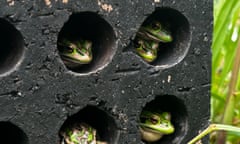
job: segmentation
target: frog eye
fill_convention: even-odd
[[[151,123],[153,124],[157,124],[159,120],[157,116],[153,115],[150,119]]]
[[[64,51],[68,53],[73,53],[73,48],[69,47],[64,47]]]
[[[153,30],[157,30],[160,29],[161,25],[159,22],[153,22],[151,25],[151,26]]]
[[[134,45],[136,48],[140,48],[142,46],[143,42],[144,41],[138,40],[137,39],[134,43]]]

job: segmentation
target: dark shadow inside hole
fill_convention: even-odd
[[[169,8],[157,8],[152,14],[148,16],[148,17],[143,23],[141,26],[146,26],[150,24],[154,21],[158,21],[169,28],[169,32],[170,31],[173,38],[173,41],[169,43],[161,43],[159,47],[159,49],[158,56],[156,60],[149,64],[156,66],[169,67],[174,65],[180,62],[185,56],[186,55],[190,45],[191,35],[189,25],[189,23],[185,16],[180,13],[179,11]]]
[[[22,36],[20,32],[11,24],[7,21],[3,19],[0,18],[0,44],[1,42],[0,49],[0,74],[4,73],[8,71],[16,65],[22,56],[23,54],[24,41]]]
[[[156,142],[152,142],[151,144],[166,144],[173,143],[177,141],[180,142],[183,138],[186,132],[187,128],[187,113],[186,108],[182,100],[179,99],[174,96],[170,95],[162,95],[164,96],[159,96],[157,97],[152,101],[146,104],[146,106],[142,109],[145,110],[156,112],[170,112],[171,114],[171,121],[174,126],[175,130],[173,134],[168,135],[164,135],[160,140]]]
[[[77,123],[85,123],[96,129],[97,133],[97,140],[108,142],[108,144],[112,144],[116,143],[118,136],[118,132],[114,119],[105,112],[101,110],[96,107],[92,106],[88,106],[84,108],[77,113],[68,118],[61,127],[60,132],[64,131],[67,128]]]
[[[26,135],[20,128],[9,122],[0,122],[0,135],[1,143],[8,144],[26,144],[28,143],[28,139]]]
[[[111,60],[112,57],[114,53],[114,49],[116,42],[116,37],[114,32],[113,29],[110,24],[105,21],[105,20],[95,13],[91,12],[83,12],[79,13],[75,13],[71,15],[69,19],[64,25],[59,34],[58,38],[58,42],[63,41],[61,40],[66,39],[72,41],[78,40],[80,39],[89,40],[93,43],[92,47],[93,59],[89,64],[84,64],[78,67],[74,68],[72,68],[66,65],[67,68],[75,72],[82,73],[90,72],[102,67]],[[58,50],[61,52],[63,48],[64,47],[62,47],[58,45]]]

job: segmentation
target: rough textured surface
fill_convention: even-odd
[[[0,0],[0,18],[9,22],[21,33],[24,41],[24,47],[18,44],[19,50],[12,49],[14,53],[0,52],[1,57],[8,55],[12,56],[17,55],[18,59],[16,66],[9,70],[9,67],[3,67],[0,71],[8,71],[0,75],[0,121],[9,123],[0,123],[1,128],[15,130],[19,134],[19,128],[12,128],[12,124],[20,128],[26,134],[20,134],[19,144],[55,144],[59,143],[59,130],[68,117],[74,114],[85,117],[91,123],[96,126],[102,134],[103,139],[110,143],[129,144],[143,143],[140,138],[137,124],[141,110],[150,105],[156,108],[165,109],[173,112],[173,122],[177,131],[172,135],[166,136],[156,144],[185,144],[209,124],[210,106],[210,72],[211,56],[210,49],[212,29],[212,1],[206,0],[185,0],[181,1],[169,0],[154,1],[138,0],[107,0],[101,1],[75,0],[42,0],[38,1],[24,0]],[[115,44],[110,47],[114,50],[105,53],[112,55],[101,69],[88,72],[76,73],[66,68],[58,54],[57,42],[59,32],[72,14],[86,11],[90,11],[104,19],[112,28],[115,34]],[[181,44],[181,37],[175,47],[182,46],[186,51],[175,56],[170,54],[169,61],[178,57],[185,58],[169,66],[160,66],[150,65],[144,62],[133,52],[131,43],[142,23],[158,8],[167,8],[177,11],[186,18],[189,24],[189,31],[184,36],[187,42]],[[0,42],[7,46],[11,41],[4,41],[1,38]],[[0,37],[5,37],[5,33],[1,32]],[[4,25],[0,23],[1,29],[5,29]],[[7,63],[12,60],[2,60]],[[0,46],[0,50],[7,48]],[[21,44],[21,38],[17,37],[19,41]],[[111,36],[106,31],[106,36]],[[101,41],[105,39],[99,36]],[[202,143],[208,143],[206,139]],[[94,119],[88,115],[93,115]],[[175,19],[178,20],[178,14]]]

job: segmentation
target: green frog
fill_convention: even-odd
[[[170,30],[162,25],[159,21],[154,21],[149,24],[145,26],[141,26],[138,32],[137,31],[136,42],[137,43],[136,50],[137,52],[146,62],[150,63],[156,60],[158,54],[159,48],[159,44],[162,43],[168,43],[173,41],[173,38],[171,34]]]
[[[157,141],[162,138],[163,135],[166,135],[174,133],[175,129],[171,122],[171,114],[168,112],[161,112],[161,113],[146,111],[145,110],[141,113],[140,118],[140,123],[139,123],[141,135],[143,140],[147,142],[153,142]]]
[[[145,61],[150,63],[151,62],[152,62],[157,58],[157,54],[159,45],[160,44],[152,41],[145,41],[142,39],[138,39],[137,42],[138,42],[137,45],[138,45],[136,49],[139,55],[143,58],[144,58]]]
[[[87,124],[85,123],[78,123],[80,124],[75,124],[73,127],[67,128],[63,131],[61,131],[60,136],[62,137],[61,142],[61,144],[107,144],[107,142],[99,141],[96,140],[96,136],[97,134],[96,129],[95,129]]]
[[[78,67],[84,64],[89,64],[92,60],[93,59],[92,52],[92,42],[88,40],[82,40],[72,41],[65,39],[64,39],[58,43],[59,47],[60,47],[59,50],[60,55],[63,60],[64,64],[68,67],[73,68]]]

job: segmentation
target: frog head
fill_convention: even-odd
[[[149,24],[145,26],[141,26],[140,30],[138,31],[137,35],[143,38],[144,39],[148,40],[152,40],[156,42],[160,42],[165,43],[172,42],[173,39],[170,31],[165,27],[158,21],[154,21]]]
[[[142,57],[145,61],[150,63],[154,61],[157,57],[158,49],[159,44],[155,42],[151,41],[145,41],[141,39],[138,39],[136,45],[136,51],[140,57]]]
[[[147,111],[143,111],[140,116],[140,123],[139,123],[141,135],[142,135],[142,139],[149,142],[153,142],[158,140],[164,135],[172,134],[174,131],[175,130],[174,127],[171,122],[171,114],[168,112],[163,112],[159,113]]]
[[[59,41],[59,46],[61,46],[60,52],[60,56],[61,56],[65,64],[69,65],[71,64],[80,65],[85,64],[89,64],[92,60],[92,42],[87,40],[70,41],[65,39],[60,42]]]

